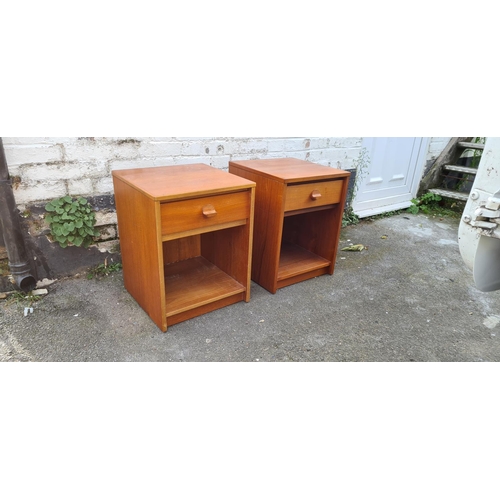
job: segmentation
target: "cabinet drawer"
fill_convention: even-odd
[[[343,183],[342,179],[334,181],[327,181],[290,185],[286,187],[285,211],[303,209],[338,203],[340,202]]]
[[[226,223],[233,221],[243,220],[248,218],[250,214],[250,191],[244,191],[233,193],[186,200],[162,203],[160,206],[161,215],[162,235],[173,234]]]

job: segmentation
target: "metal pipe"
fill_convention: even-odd
[[[21,290],[27,292],[36,288],[36,280],[33,275],[30,263],[27,254],[10,178],[4,150],[2,138],[0,138],[0,228],[3,233],[3,237],[8,257],[10,270],[17,286]]]

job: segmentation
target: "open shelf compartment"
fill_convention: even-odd
[[[178,262],[166,264],[165,271],[166,305],[167,317],[171,316],[244,292],[246,288],[202,256],[198,256]]]
[[[210,232],[205,232],[163,242],[166,316],[170,325],[203,312],[207,312],[241,300],[248,300],[249,279],[248,250],[248,225],[240,225]]]
[[[331,273],[332,269],[333,246],[332,235],[335,231],[329,230],[335,217],[335,209],[327,207],[321,210],[285,216],[283,223],[283,232],[280,250],[278,271],[277,275],[278,287],[282,286],[293,277],[317,275]]]
[[[278,281],[286,280],[286,279],[320,269],[329,267],[331,262],[295,244],[288,242],[283,242],[281,249],[278,272]]]

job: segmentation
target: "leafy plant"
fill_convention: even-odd
[[[482,150],[473,149],[473,156],[470,167],[474,168],[478,168],[482,154]],[[477,137],[473,139],[473,142],[477,144],[483,144],[484,146],[486,138],[484,137]]]
[[[419,198],[412,199],[412,205],[408,208],[408,212],[415,214],[419,213],[420,210],[425,213],[429,213],[436,210],[438,207],[438,203],[443,199],[439,194],[428,192],[424,194]]]
[[[79,197],[74,199],[70,196],[66,196],[61,198],[55,199],[45,205],[45,210],[50,213],[44,218],[49,224],[53,239],[63,248],[69,245],[82,246],[87,249],[99,233],[94,227],[96,219],[94,211],[85,198]]]
[[[344,210],[342,222],[342,227],[345,227],[349,225],[355,225],[359,223],[359,218],[354,212],[351,206],[349,206]]]
[[[33,303],[38,301],[42,299],[42,296],[38,295],[34,295],[32,291],[28,292],[16,291],[8,295],[8,303],[14,302],[14,303],[31,306]]]
[[[358,158],[352,162],[356,172],[356,177],[350,198],[348,204],[343,213],[342,227],[359,223],[359,217],[354,212],[352,208],[352,203],[355,198],[361,183],[368,171],[370,162],[370,159],[367,148],[364,147],[359,150]]]
[[[107,276],[123,268],[121,263],[117,263],[107,264],[107,257],[102,265],[101,263],[88,271],[87,275],[87,279],[99,278],[102,277]]]

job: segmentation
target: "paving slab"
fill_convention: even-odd
[[[471,272],[462,262],[457,241],[458,220],[453,219],[403,213],[389,217],[363,221],[342,231],[340,248],[361,243],[367,248],[358,252],[339,251],[334,276],[322,276],[281,289],[274,295],[252,282],[250,303],[241,302],[170,327],[166,333],[161,332],[124,288],[121,271],[101,279],[74,278],[64,279],[47,286],[48,294],[32,305],[33,312],[24,313],[25,303],[8,300],[0,300],[0,361],[64,362],[440,362],[500,361],[500,292],[482,293],[475,288]]]

